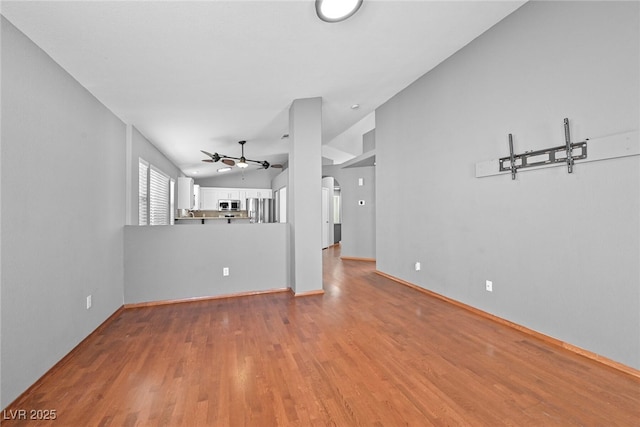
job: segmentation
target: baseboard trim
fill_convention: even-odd
[[[64,356],[15,399],[3,410],[3,413],[12,409],[16,409],[21,408],[20,403],[23,398],[34,391],[42,383],[43,379],[56,373],[60,369],[66,365],[69,361],[85,343],[93,337],[97,335],[116,319],[124,310],[124,306],[121,306],[106,319],[95,329],[74,347]]]
[[[290,288],[276,288],[278,289],[273,289],[261,291],[253,291],[213,296],[207,296],[186,298],[182,299],[166,300],[137,303],[125,304],[124,309],[132,309],[176,304],[205,301],[250,296],[266,294],[278,293],[290,291]]]
[[[403,285],[471,312],[485,318],[517,330],[528,335],[550,344],[554,345],[612,368],[637,378],[640,378],[640,370],[636,369],[595,353],[536,331],[466,304],[434,292],[409,282],[375,269],[375,273]]]
[[[346,256],[341,256],[340,259],[345,260],[363,261],[370,262],[374,262],[377,260],[374,258],[354,257]]]
[[[323,290],[317,290],[304,292],[296,293],[293,289],[289,288],[289,292],[295,297],[303,297],[319,295],[322,295],[326,292]]]

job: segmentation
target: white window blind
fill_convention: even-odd
[[[170,178],[166,175],[151,165],[149,176],[149,225],[169,225],[169,182]]]
[[[138,191],[139,199],[139,216],[138,225],[146,225],[149,223],[148,220],[148,173],[149,167],[148,163],[141,159],[139,159],[139,187]]]
[[[170,183],[170,197],[169,204],[170,220],[170,224],[173,225],[175,224],[175,180],[171,178]]]

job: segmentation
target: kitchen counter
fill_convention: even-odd
[[[245,216],[228,217],[220,216],[201,216],[197,217],[180,217],[175,218],[175,224],[207,224],[242,223],[249,223],[249,218]]]
[[[199,216],[197,217],[176,217],[175,220],[216,220],[233,219],[231,220],[238,219],[249,219],[248,217],[244,216],[235,216],[231,217],[219,216]]]
[[[227,220],[227,223],[247,222],[249,218],[246,211],[234,211],[230,212],[228,211],[206,210],[196,210],[191,212],[184,210],[178,210],[178,213],[175,218],[176,224],[183,223],[195,224],[200,223],[204,224],[205,222],[214,223],[225,223],[219,220]]]

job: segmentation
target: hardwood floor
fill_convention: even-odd
[[[3,414],[3,426],[43,425],[70,426],[348,426],[363,425],[392,426],[408,425],[423,426],[640,426],[640,380],[401,285],[374,273],[375,263],[339,259],[339,246],[324,251],[324,295],[295,298],[288,292],[125,310],[100,332],[86,340],[64,365],[52,372]],[[9,410],[56,410],[56,421],[10,420]]]

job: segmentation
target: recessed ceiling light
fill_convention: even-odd
[[[355,14],[362,4],[363,0],[316,0],[315,4],[318,17],[322,20],[330,23],[343,21]]]
[[[223,167],[225,168],[221,168],[217,170],[217,172],[222,173],[222,172],[226,172],[232,170],[232,168],[230,167]]]
[[[360,107],[360,105],[358,104],[353,104],[350,108],[354,110],[359,109]]]

